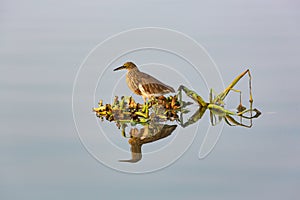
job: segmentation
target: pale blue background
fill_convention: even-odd
[[[298,123],[300,107],[299,84],[299,59],[300,49],[299,2],[295,1],[169,1],[33,1],[11,1],[5,0],[0,2],[0,88],[1,94],[0,111],[0,199],[130,199],[134,198],[149,199],[159,198],[174,199],[299,199],[300,171],[300,129]],[[158,172],[144,175],[133,175],[116,172],[98,163],[85,150],[78,139],[73,122],[71,104],[72,85],[80,63],[94,46],[113,34],[132,28],[145,26],[156,26],[178,30],[191,36],[206,48],[219,67],[225,83],[231,81],[234,76],[250,66],[253,76],[255,105],[263,111],[262,117],[255,121],[255,126],[251,129],[225,127],[220,141],[210,156],[204,160],[197,160],[200,140],[196,140],[184,156],[171,166]]]

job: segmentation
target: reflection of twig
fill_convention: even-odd
[[[202,118],[203,115],[207,108],[208,107],[201,107],[188,119],[187,123],[186,121],[184,124],[182,120],[181,125],[182,127],[186,127],[192,124],[197,122],[198,120]],[[183,120],[183,117],[180,118]],[[183,115],[182,113],[181,115]]]

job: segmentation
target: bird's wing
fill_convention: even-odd
[[[156,94],[165,93],[175,92],[175,90],[171,87],[163,83],[150,75],[149,75],[145,73],[141,72],[139,79],[140,79],[140,84],[143,86],[144,90],[152,94]]]

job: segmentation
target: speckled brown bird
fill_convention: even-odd
[[[137,95],[141,95],[145,103],[147,98],[149,98],[153,96],[157,97],[169,93],[174,93],[175,91],[173,88],[163,83],[152,76],[143,72],[141,72],[133,62],[127,62],[122,65],[122,66],[115,69],[113,70],[115,71],[123,69],[127,69],[126,80],[127,84],[130,89]]]

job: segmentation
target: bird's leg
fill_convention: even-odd
[[[144,101],[143,107],[142,108],[142,112],[145,112],[146,106],[148,105],[147,98],[144,96],[142,96],[142,97]]]
[[[147,97],[143,96],[142,97],[145,105],[147,102]]]
[[[142,113],[138,112],[135,113],[146,118],[150,117],[149,116],[149,106],[147,101],[147,97],[143,96],[142,97],[144,101],[144,104],[141,111],[142,111]]]
[[[144,106],[142,110],[143,114],[144,112],[147,119],[149,116],[149,102],[145,102]]]

